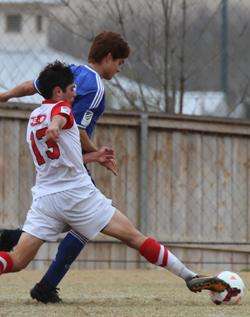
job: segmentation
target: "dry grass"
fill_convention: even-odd
[[[15,274],[10,274],[1,276],[0,291],[0,317],[29,316],[44,317],[65,316],[76,317],[80,316],[125,317],[198,317],[250,317],[250,295],[247,293],[240,305],[234,306],[217,306],[210,302],[207,291],[199,294],[194,294],[187,290],[182,280],[163,270],[140,270],[136,271],[108,270],[92,271],[74,271],[70,272],[61,284],[61,296],[64,300],[63,304],[51,304],[45,305],[31,300],[29,296],[29,290],[33,285],[41,276],[42,272],[26,271]],[[241,273],[246,286],[250,285],[250,273]]]

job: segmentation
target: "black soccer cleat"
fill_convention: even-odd
[[[41,302],[45,304],[50,303],[62,303],[62,299],[60,298],[58,294],[59,288],[52,288],[52,289],[40,283],[37,283],[30,291],[30,295],[32,299],[36,299],[39,302]]]
[[[191,279],[186,281],[186,284],[190,291],[195,292],[200,292],[203,290],[209,290],[215,292],[223,292],[225,289],[230,288],[229,284],[224,281],[216,276],[212,277],[201,277],[197,275]]]

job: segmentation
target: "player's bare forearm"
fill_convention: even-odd
[[[88,153],[101,151],[110,150],[114,152],[112,148],[104,146],[98,149],[98,147],[91,141],[86,132],[84,129],[79,129],[80,133],[80,135],[81,145],[84,153]],[[115,161],[114,157],[108,160],[99,161],[95,160],[95,162],[99,162],[101,165],[105,167],[109,170],[115,175],[117,176],[118,174],[118,168],[116,160]],[[85,159],[84,157],[83,159],[85,163],[88,163]]]
[[[0,102],[7,102],[9,99],[17,97],[20,97],[32,95],[36,93],[32,80],[28,81],[26,81],[15,87],[5,92],[0,93]]]
[[[101,162],[100,164],[107,168],[109,170],[116,176],[117,176],[119,171],[118,166],[118,165],[115,159],[112,159],[106,162]]]
[[[105,163],[109,162],[114,159],[114,152],[112,149],[108,148],[100,148],[98,151],[92,152],[87,153],[83,155],[83,159],[84,163],[98,162],[99,163]]]
[[[87,153],[94,152],[98,151],[98,147],[92,142],[87,134],[86,130],[83,129],[79,129],[80,135],[80,139],[82,148],[84,153]]]
[[[57,116],[54,116],[47,130],[46,131],[46,140],[51,140],[55,142],[57,142],[59,141],[59,137],[61,129],[62,129],[67,122],[67,119],[64,117],[60,115],[55,115]]]

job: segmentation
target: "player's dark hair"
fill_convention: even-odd
[[[109,31],[106,31],[99,33],[94,39],[90,49],[88,58],[88,62],[93,63],[100,63],[105,56],[110,52],[113,58],[113,59],[126,58],[129,56],[130,50],[128,43],[123,39],[119,33],[117,33]]]
[[[55,62],[51,63],[48,64],[40,73],[38,78],[39,86],[39,90],[41,94],[45,99],[49,99],[52,98],[53,90],[57,86],[61,88],[64,93],[66,91],[66,87],[74,82],[74,78],[69,66],[57,60]]]

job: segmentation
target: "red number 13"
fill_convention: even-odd
[[[56,159],[58,159],[60,155],[60,150],[56,142],[49,140],[50,141],[46,141],[46,142],[48,149],[46,152],[47,157],[53,160]],[[32,131],[30,137],[32,149],[36,157],[36,158],[38,165],[41,165],[45,163],[45,159],[44,158],[40,152],[37,146],[35,141],[35,137],[33,132]],[[36,131],[36,136],[37,140],[41,140],[45,135],[47,128],[48,127],[44,128],[43,128]]]

